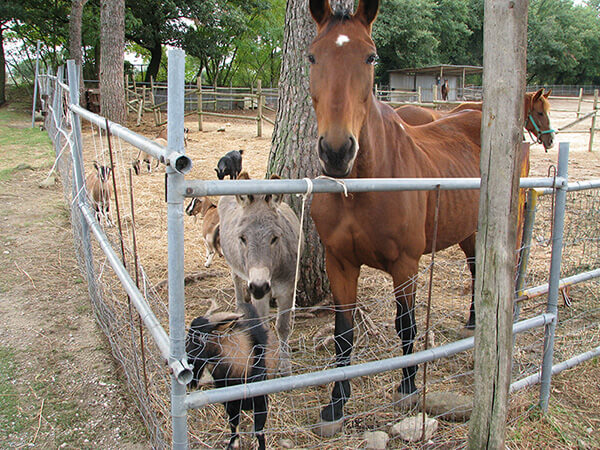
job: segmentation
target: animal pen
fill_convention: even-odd
[[[330,179],[225,181],[185,179],[193,161],[185,154],[183,142],[184,104],[184,52],[170,49],[168,76],[168,149],[79,106],[78,74],[73,61],[67,62],[68,84],[64,67],[39,77],[47,130],[53,141],[65,196],[70,206],[75,248],[82,273],[87,281],[94,312],[122,368],[155,448],[219,447],[227,437],[225,416],[220,402],[270,394],[270,412],[265,430],[269,447],[286,438],[298,447],[355,448],[364,445],[363,432],[387,428],[401,413],[395,412],[391,392],[398,378],[392,371],[422,363],[417,379],[425,382],[420,391],[428,414],[442,420],[432,442],[461,444],[466,439],[467,425],[456,421],[466,413],[460,406],[436,412],[427,407],[427,397],[438,391],[467,396],[473,391],[473,337],[462,338],[459,334],[471,298],[460,281],[471,277],[461,256],[450,249],[432,260],[421,258],[416,315],[419,328],[415,353],[404,357],[392,321],[394,306],[389,279],[368,270],[358,293],[362,303],[355,320],[357,341],[352,365],[335,369],[331,306],[296,307],[292,347],[293,376],[217,389],[203,389],[187,393],[186,386],[192,376],[185,354],[186,323],[216,301],[226,308],[232,296],[212,283],[210,274],[200,273],[194,277],[205,293],[194,297],[185,292],[183,205],[186,198],[219,195],[280,193],[310,197],[310,193],[454,189],[479,189],[480,179],[345,179],[342,184]],[[529,192],[528,210],[515,300],[516,312],[510,421],[515,420],[532,406],[532,396],[519,396],[514,392],[541,382],[540,402],[547,405],[551,375],[599,355],[600,197],[600,180],[567,183],[568,144],[561,142],[557,171],[544,178],[521,178],[521,187]],[[86,197],[84,163],[109,156],[113,167],[118,227],[103,229],[97,221]],[[344,431],[336,437],[320,438],[313,431],[321,406],[327,402],[329,388],[322,385],[351,378],[355,394],[347,405]],[[144,193],[137,189],[134,195],[129,156],[140,149],[158,159],[166,168],[166,199],[153,197],[137,204],[134,199]],[[168,238],[168,253],[161,247],[154,255],[142,254],[144,236],[155,233]],[[159,264],[168,257],[168,295],[164,283],[147,275],[153,266]],[[252,442],[250,420],[242,417],[242,443]],[[91,141],[84,146],[81,119],[92,128]],[[137,226],[142,215],[149,214],[158,228]],[[163,199],[167,202],[165,220]],[[553,357],[562,362],[552,365]]]

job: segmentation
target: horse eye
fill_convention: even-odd
[[[313,54],[309,54],[308,57],[308,61],[309,59],[310,64],[315,64],[316,62],[315,58]]]
[[[366,60],[366,63],[370,65],[375,65],[377,62],[378,58],[377,54],[372,54],[368,56]]]
[[[240,242],[244,245],[246,244],[246,240],[245,235],[244,237],[243,235],[239,237]]]
[[[539,116],[543,116],[545,114],[542,112],[538,112]]]
[[[271,240],[271,245],[275,244],[278,240],[278,236],[273,236]]]

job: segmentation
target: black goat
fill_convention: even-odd
[[[227,153],[218,161],[217,167],[215,170],[219,179],[222,180],[226,175],[230,175],[230,179],[236,179],[241,171],[242,167],[242,158],[243,150],[234,150]]]
[[[276,373],[278,362],[278,346],[272,334],[267,331],[251,303],[240,304],[236,313],[217,313],[204,317],[198,317],[191,322],[186,341],[186,349],[188,360],[193,365],[193,379],[190,385],[193,389],[197,386],[205,368],[209,369],[217,388],[265,380],[267,376]],[[239,439],[238,428],[241,410],[254,410],[254,430],[260,450],[265,450],[265,437],[263,431],[267,416],[268,397],[265,395],[252,398],[227,402],[224,403],[231,430],[231,438],[227,449],[239,448]]]

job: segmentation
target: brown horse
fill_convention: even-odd
[[[545,92],[543,88],[534,93],[526,93],[524,99],[524,114],[525,120],[524,127],[530,134],[535,137],[534,142],[543,144],[546,151],[553,146],[554,136],[555,131],[551,128],[549,116],[550,106],[548,98],[552,90]],[[470,109],[482,110],[482,102],[469,102],[460,104],[453,109],[447,112],[438,111],[428,108],[412,105],[406,105],[396,108],[396,113],[407,123],[411,125],[423,125],[453,113]]]
[[[449,92],[448,80],[444,80],[444,84],[441,87],[441,93],[442,99],[443,101],[447,101]]]
[[[318,124],[317,148],[323,174],[341,178],[479,177],[481,111],[474,110],[460,112],[419,127],[406,126],[393,109],[375,98],[372,91],[376,50],[371,35],[371,27],[378,10],[378,0],[360,0],[355,14],[340,10],[332,11],[328,0],[310,0],[310,11],[317,25],[317,35],[309,49],[310,89]],[[392,276],[397,310],[395,324],[405,354],[412,354],[416,328],[414,316],[415,280],[421,256],[432,250],[436,193],[425,191],[356,193],[346,197],[340,194],[319,194],[314,197],[311,213],[326,252],[326,266],[335,305],[335,345],[337,366],[350,365],[353,342],[353,314],[357,299],[357,282],[362,264],[385,271]],[[479,190],[441,191],[436,250],[459,244],[467,257],[471,274],[475,276],[475,235],[477,227]],[[351,393],[348,380],[334,384],[331,401],[320,413],[324,425],[342,419],[344,405]],[[398,394],[409,395],[416,392],[415,380],[416,366],[403,369],[403,379],[397,390]],[[468,325],[474,326],[475,317],[472,305]]]

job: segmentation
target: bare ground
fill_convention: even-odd
[[[14,361],[9,382],[15,389],[7,394],[15,397],[17,406],[13,423],[1,422],[0,447],[31,447],[103,448],[145,447],[147,440],[139,417],[124,387],[123,375],[113,363],[106,341],[94,322],[85,287],[73,256],[72,237],[60,187],[41,189],[37,185],[47,174],[48,166],[20,172],[8,181],[2,181],[0,220],[3,245],[0,301],[2,347],[8,348]],[[549,416],[527,415],[509,430],[511,444],[519,448],[537,447],[542,442],[553,448],[589,447],[592,436],[598,436],[600,401],[597,382],[581,384],[580,379],[600,380],[600,369],[595,361],[555,377],[551,402],[562,409]],[[255,123],[235,120],[205,118],[204,131],[190,133],[188,152],[195,164],[189,178],[213,178],[216,161],[225,152],[239,147],[245,150],[244,166],[254,178],[261,178],[267,164],[271,126],[265,125],[265,137],[257,138]],[[155,172],[135,179],[139,205],[140,251],[144,256],[143,263],[149,268],[151,278],[157,281],[165,277],[166,255],[163,243],[166,230],[162,192],[162,172]],[[596,142],[594,154],[586,152],[589,134],[568,135],[572,150],[570,173],[571,179],[600,178],[600,142]],[[233,300],[224,261],[217,257],[211,271],[219,280],[187,288],[191,298],[199,299],[216,297],[226,304]],[[186,248],[194,249],[186,260],[186,272],[197,271],[204,261],[203,247],[195,230],[198,224],[186,220]],[[556,149],[547,154],[537,145],[532,147],[532,176],[546,176],[549,164],[556,164]],[[362,292],[372,297],[389,288],[374,274],[365,270]],[[313,334],[329,321],[326,317],[314,323],[302,322],[297,325]],[[566,123],[572,115],[557,113],[552,115],[554,127]],[[140,130],[151,138],[159,132],[147,122]],[[193,300],[187,315],[192,317],[199,311]],[[103,153],[96,149],[88,154],[87,162]],[[563,101],[553,102],[553,107],[561,110]],[[93,140],[90,131],[84,127],[86,139]],[[185,124],[193,130],[196,122],[190,120]],[[17,125],[27,127],[27,116]],[[332,441],[327,448],[341,447]],[[529,401],[535,402],[533,389]]]

